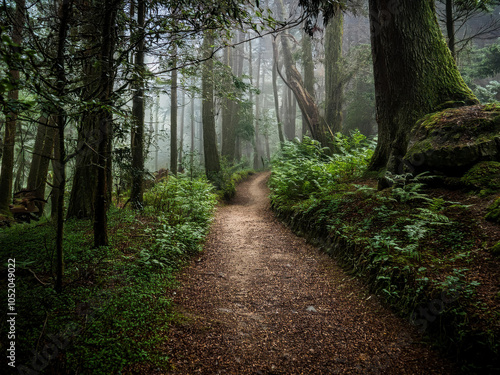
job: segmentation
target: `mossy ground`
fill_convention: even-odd
[[[466,186],[484,196],[500,191],[500,162],[490,161],[485,161],[477,164],[468,171],[461,179],[461,180]]]
[[[500,224],[500,198],[499,196],[488,208],[485,217],[486,220],[494,222],[498,224]]]

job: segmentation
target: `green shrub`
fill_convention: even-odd
[[[167,179],[160,181],[144,194],[145,212],[152,214],[161,215],[163,219],[171,226],[187,222],[194,222],[203,225],[211,218],[216,202],[216,197],[213,186],[203,177],[196,179],[190,179],[184,176],[175,177],[170,175]]]
[[[339,133],[336,142],[339,153],[329,157],[317,142],[307,137],[301,142],[289,142],[285,143],[282,150],[272,162],[273,172],[269,184],[272,191],[271,200],[274,205],[280,202],[294,201],[312,196],[322,196],[327,195],[336,190],[339,184],[354,178],[361,177],[373,152],[374,143],[358,132],[354,132],[351,137],[344,136]]]

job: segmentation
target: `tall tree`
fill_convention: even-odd
[[[219,156],[217,148],[217,141],[215,125],[214,108],[214,85],[213,72],[214,68],[213,55],[214,36],[212,31],[207,31],[205,34],[202,49],[205,60],[202,67],[202,104],[203,144],[205,164],[205,171],[208,179],[216,183],[220,182],[220,173],[221,169]]]
[[[496,0],[439,0],[440,3],[444,3],[444,10],[439,6],[439,19],[444,23],[448,40],[448,46],[454,58],[457,59],[459,53],[472,39],[485,37],[490,34],[490,37],[494,38],[495,32],[500,29],[500,20],[496,17],[491,17],[488,21],[483,21],[480,27],[475,29],[470,30],[467,26],[468,21],[480,15],[488,12],[492,12],[494,6],[499,5],[500,1]]]
[[[273,86],[273,92],[275,108],[275,112],[277,120],[278,130],[278,134],[281,146],[284,142],[284,137],[282,127],[282,120],[280,115],[278,91],[277,80],[279,66],[278,68],[279,61],[278,58],[278,48],[276,38],[274,35],[272,41],[273,55],[272,80]],[[304,114],[303,117],[307,124],[307,120]]]
[[[48,172],[53,149],[55,136],[54,121],[53,117],[49,118],[41,117],[38,122],[37,134],[33,151],[32,160],[30,167],[27,184],[27,189],[35,191],[35,196],[38,198],[44,199]],[[44,202],[40,201],[34,202],[39,210],[37,215],[41,216],[43,214],[44,206]]]
[[[10,215],[9,207],[12,199],[13,170],[14,166],[14,155],[16,128],[18,113],[18,106],[19,92],[18,88],[20,76],[19,68],[15,65],[16,58],[14,57],[9,65],[11,86],[13,87],[8,94],[8,98],[9,104],[6,109],[5,118],[5,133],[3,141],[2,162],[0,173],[0,213]],[[14,44],[12,47],[12,55],[15,56],[21,53],[20,48],[22,41],[22,33],[25,16],[25,0],[16,0],[16,8],[12,28],[12,41]]]
[[[324,119],[320,114],[317,104],[305,88],[301,75],[295,65],[288,39],[289,35],[285,34],[281,36],[281,42],[283,54],[283,58],[286,74],[286,83],[293,92],[313,138],[318,141],[324,147],[328,147],[332,153],[335,148],[333,141],[334,135]]]
[[[401,172],[401,161],[406,152],[409,134],[416,121],[424,115],[444,107],[477,103],[477,99],[464,82],[443,37],[437,21],[433,0],[402,0],[397,5],[381,0],[370,0],[371,39],[376,96],[377,119],[379,128],[379,140],[370,167],[371,171],[386,167],[392,172]]]
[[[226,158],[229,162],[233,162],[235,155],[235,139],[236,135],[235,130],[235,118],[234,113],[235,109],[234,102],[231,97],[225,97],[222,101],[222,138],[221,155]],[[233,72],[236,69],[235,64],[236,60],[233,55],[231,46],[224,49],[223,62],[226,68],[226,73],[224,76],[223,86],[227,94],[234,91]]]
[[[314,63],[312,53],[312,44],[311,37],[304,31],[302,39],[302,55],[304,75],[304,86],[307,91],[312,98],[315,99],[314,86]],[[302,120],[302,135],[305,135],[307,132],[307,125],[306,120],[303,115]]]
[[[137,0],[137,21],[139,37],[136,49],[135,62],[134,92],[132,106],[132,116],[133,126],[131,139],[132,163],[132,183],[130,200],[132,205],[135,209],[141,209],[143,206],[143,190],[144,168],[144,149],[145,105],[144,89],[145,71],[144,56],[145,58],[145,19],[146,7],[145,0]]]
[[[178,108],[177,87],[178,83],[177,81],[178,75],[176,67],[177,63],[177,53],[175,45],[174,47],[172,61],[173,59],[173,69],[171,73],[171,99],[170,122],[171,129],[170,134],[170,166],[171,172],[175,175],[177,174],[178,166],[178,149],[177,145],[178,139]]]
[[[111,184],[109,173],[111,154],[110,150],[113,127],[113,117],[110,109],[112,102],[112,98],[114,82],[113,57],[116,45],[115,35],[113,31],[116,21],[117,11],[121,4],[121,0],[106,0],[104,5],[103,14],[102,28],[101,32],[102,38],[99,61],[101,68],[100,92],[99,101],[101,105],[98,111],[97,117],[99,120],[99,130],[100,136],[97,150],[98,154],[98,163],[97,186],[94,205],[95,209],[94,216],[94,247],[108,246],[107,221],[107,210],[109,206],[109,184]]]
[[[180,121],[179,142],[179,163],[178,168],[179,172],[182,172],[183,168],[184,139],[185,125],[185,111],[186,99],[186,95],[184,90],[182,90],[182,95],[181,110]]]
[[[64,220],[64,196],[66,180],[66,173],[65,169],[67,160],[66,159],[65,138],[64,133],[67,117],[64,109],[58,100],[54,106],[56,119],[58,155],[59,159],[54,160],[57,166],[53,172],[58,175],[60,183],[58,187],[59,191],[57,202],[56,243],[56,281],[55,288],[58,293],[62,291],[64,267],[63,250]],[[64,98],[66,93],[66,80],[65,59],[66,41],[69,28],[72,9],[72,1],[65,1],[61,3],[59,11],[59,25],[57,43],[57,50],[56,63],[54,67],[54,73],[56,80],[57,98]]]
[[[324,64],[325,68],[325,120],[333,133],[342,131],[342,109],[344,85],[344,80],[342,76],[342,51],[343,29],[343,13],[338,4],[332,19],[329,21],[325,31],[325,60]]]
[[[73,177],[73,181],[67,213],[67,218],[92,218],[94,214],[94,200],[97,184],[97,163],[98,155],[96,151],[98,146],[99,134],[99,126],[96,114],[96,108],[89,107],[84,110],[80,119],[78,128],[77,153],[75,159],[75,167]],[[83,64],[83,86],[81,92],[81,97],[82,101],[90,101],[97,98],[96,94],[99,88],[100,74],[100,69],[98,63],[98,58],[94,55],[93,46],[99,43],[100,39],[99,30],[94,27],[90,22],[84,26],[84,34],[88,39],[87,43],[88,47],[84,53],[85,57]],[[88,16],[96,16],[96,9],[89,9],[84,14]]]

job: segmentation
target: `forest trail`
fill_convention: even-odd
[[[295,235],[275,218],[269,207],[268,191],[266,183],[270,173],[261,173],[240,184],[235,198],[230,204],[219,208],[203,253],[180,277],[182,286],[173,298],[181,317],[172,327],[164,349],[174,367],[169,374],[429,374],[458,374],[457,369],[437,353],[417,343],[419,336],[410,324],[398,318],[365,291],[358,281],[345,274],[335,261]]]

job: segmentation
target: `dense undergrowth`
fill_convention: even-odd
[[[218,200],[214,187],[203,178],[196,179],[169,176],[144,194],[145,208],[142,212],[113,208],[109,214],[110,247],[92,249],[92,222],[85,220],[71,220],[66,223],[64,244],[65,254],[65,282],[63,294],[56,294],[53,289],[54,279],[54,226],[48,222],[35,225],[19,225],[0,231],[1,273],[7,275],[6,260],[15,257],[16,267],[15,279],[16,309],[16,369],[26,374],[53,373],[103,374],[131,372],[140,368],[142,372],[168,366],[168,359],[162,353],[160,344],[164,341],[170,323],[175,317],[167,290],[175,285],[175,273],[190,256],[199,252],[213,216],[213,211]],[[5,319],[0,324],[2,338],[7,336],[8,326]],[[7,306],[6,295],[2,293],[2,306]],[[7,368],[4,354],[1,361],[2,368]],[[233,181],[237,180],[241,174],[235,174]]]
[[[500,296],[497,284],[493,297],[478,292],[483,278],[487,279],[490,275],[479,274],[473,270],[475,263],[492,257],[484,249],[484,236],[470,213],[470,207],[457,202],[452,202],[433,193],[425,184],[432,176],[388,176],[393,185],[388,189],[377,191],[375,181],[363,177],[369,159],[372,154],[373,143],[356,132],[352,137],[340,137],[338,141],[339,154],[329,158],[314,141],[306,139],[301,143],[287,143],[273,163],[273,171],[269,184],[271,191],[271,203],[275,212],[296,231],[308,237],[321,246],[352,272],[363,277],[373,291],[384,298],[399,314],[408,319],[433,342],[456,356],[470,373],[476,370],[480,373],[498,370],[500,322],[498,304]],[[489,272],[485,263],[483,271]]]

